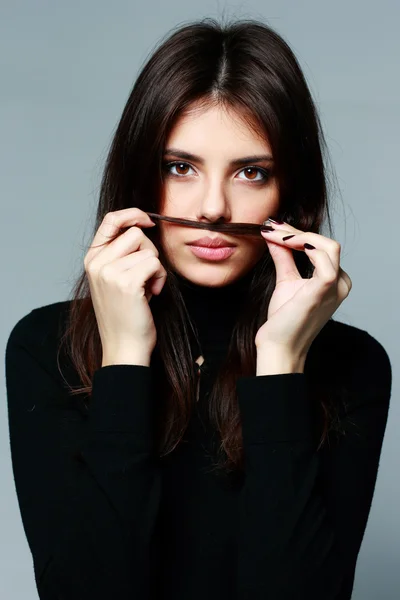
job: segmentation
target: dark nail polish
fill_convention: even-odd
[[[304,246],[304,248],[310,249],[314,249],[316,248],[312,245],[308,243],[305,243]]]
[[[284,241],[289,239],[293,237],[294,237],[295,234],[291,234],[293,235],[289,235],[282,238],[283,241],[284,239]]]
[[[262,226],[260,230],[264,232],[276,231],[274,230],[276,229],[270,226]]]

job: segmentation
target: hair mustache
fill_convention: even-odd
[[[145,212],[149,217],[157,221],[165,221],[170,223],[199,229],[203,229],[211,231],[224,232],[228,234],[245,235],[255,235],[260,236],[261,228],[266,227],[264,221],[262,224],[244,223],[206,223],[188,219],[183,219],[174,217],[170,217],[150,212]]]

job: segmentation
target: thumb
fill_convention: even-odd
[[[301,277],[299,272],[295,263],[292,249],[268,240],[265,240],[268,246],[269,251],[275,265],[276,271],[276,282],[291,278],[294,276],[297,278]]]

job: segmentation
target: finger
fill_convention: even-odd
[[[340,266],[339,273],[339,277],[343,278],[350,289],[352,286],[352,282],[347,272],[345,272]]]
[[[91,260],[90,264],[92,268],[96,269],[104,264],[108,264],[133,253],[139,252],[143,250],[151,250],[154,255],[158,258],[159,254],[158,250],[151,240],[147,237],[139,227],[133,226],[113,240],[113,242],[102,247],[94,259]]]
[[[267,239],[290,247],[297,250],[304,250],[304,243],[309,243],[319,250],[324,250],[328,255],[337,273],[338,273],[340,266],[340,260],[341,246],[337,241],[313,232],[305,232],[289,226],[285,227],[280,225],[280,227],[271,232],[261,232],[263,236],[265,235]],[[289,235],[294,235],[285,241],[283,238]]]
[[[329,256],[324,250],[314,249],[309,249],[305,248],[304,250],[310,259],[315,268],[312,277],[312,279],[318,280],[325,284],[334,284],[338,279],[338,273],[332,264]]]
[[[127,269],[120,275],[121,283],[125,281],[125,285],[130,285],[134,287],[134,289],[139,289],[141,282],[144,282],[148,288],[146,295],[148,302],[151,298],[151,294],[158,295],[162,290],[167,274],[165,269],[155,256],[146,256],[140,262],[140,268],[132,269],[133,268]]]
[[[276,284],[282,281],[290,279],[300,279],[302,278],[298,270],[294,260],[293,251],[290,249],[266,239],[266,241],[271,256],[274,262],[276,273]]]
[[[344,298],[347,297],[350,292],[352,288],[352,281],[347,273],[341,268],[339,270],[339,275],[338,288],[340,296]]]
[[[147,248],[142,250],[127,254],[121,257],[116,260],[109,262],[105,262],[102,269],[102,274],[107,278],[107,272],[115,274],[116,273],[121,273],[128,270],[132,269],[134,266],[151,257],[156,257],[152,249]]]
[[[84,261],[90,261],[103,249],[105,244],[116,236],[122,228],[131,226],[148,227],[156,225],[145,212],[135,207],[131,207],[126,209],[110,212],[106,214],[94,237]]]

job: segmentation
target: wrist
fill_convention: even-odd
[[[115,365],[129,365],[146,366],[150,366],[151,357],[151,353],[139,351],[131,351],[129,352],[115,352],[113,353],[109,352],[103,353],[102,362],[102,367],[106,366]]]
[[[257,349],[256,376],[292,373],[304,373],[304,369],[306,357],[301,356],[296,356],[279,348],[273,347],[263,348]]]

